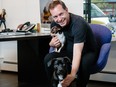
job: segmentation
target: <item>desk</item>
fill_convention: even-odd
[[[51,39],[49,34],[44,34],[34,33],[36,34],[26,35],[10,36],[3,36],[5,35],[0,36],[0,41],[8,41],[17,40],[17,44],[18,58],[18,81],[21,82],[36,83],[40,84],[43,83],[45,84],[47,82],[46,77],[46,75],[43,62],[44,58],[44,56],[48,53],[49,49],[49,44],[48,44],[50,40]]]

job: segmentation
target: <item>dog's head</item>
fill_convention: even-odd
[[[58,57],[60,58],[56,58],[48,62],[48,67],[52,65],[54,69],[55,76],[56,76],[58,80],[63,80],[70,71],[71,62],[69,58],[67,57]]]
[[[57,34],[58,31],[60,31],[60,27],[55,26],[51,28],[51,33],[53,34]]]

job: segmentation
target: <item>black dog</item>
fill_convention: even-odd
[[[54,69],[52,80],[52,87],[63,87],[61,86],[61,82],[67,75],[68,73],[69,75],[71,67],[71,62],[69,58],[67,57],[58,57],[60,58],[55,58],[52,60],[48,62],[48,67],[52,65]],[[69,87],[76,87],[76,80],[74,80]]]

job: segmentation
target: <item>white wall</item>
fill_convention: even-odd
[[[1,8],[1,4],[2,6],[1,1],[1,0],[0,1],[0,10]]]
[[[64,1],[69,10],[69,12],[77,14],[83,16],[83,0],[61,0]]]
[[[39,0],[0,0],[0,9],[4,8],[5,10],[6,8],[6,14],[7,12],[6,19],[6,23],[7,27],[12,29],[16,29],[18,25],[27,21],[30,21],[32,23],[36,23],[40,22],[40,15],[39,4]]]

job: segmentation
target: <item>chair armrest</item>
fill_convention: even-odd
[[[98,67],[100,71],[104,68],[106,64],[108,59],[109,53],[111,47],[111,43],[107,43],[103,45],[102,46],[100,50],[99,57],[97,61],[97,67]]]

